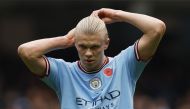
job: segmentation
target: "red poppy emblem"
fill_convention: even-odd
[[[104,74],[107,76],[112,76],[112,72],[113,73],[111,68],[107,68],[104,70]]]

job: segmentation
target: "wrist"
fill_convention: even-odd
[[[65,43],[67,47],[68,49],[68,47],[72,47],[74,44],[74,38],[73,37],[69,37],[65,36],[66,37],[63,37],[65,41]]]
[[[56,44],[54,46],[54,48],[59,49],[63,49],[67,48],[71,46],[71,43],[69,39],[65,36],[60,36],[56,37],[52,43]]]

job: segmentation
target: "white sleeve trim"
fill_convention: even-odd
[[[45,58],[46,65],[45,72],[45,76],[48,76],[49,75],[50,65],[48,60],[46,56],[43,56],[44,60]]]
[[[138,39],[135,43],[135,47],[134,48],[136,58],[139,62],[141,60],[139,55],[138,46],[139,41]]]

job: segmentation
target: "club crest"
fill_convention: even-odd
[[[102,83],[100,79],[96,77],[97,78],[94,78],[90,80],[90,87],[94,90],[98,90],[100,87],[101,89]]]

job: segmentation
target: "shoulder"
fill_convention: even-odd
[[[46,58],[49,62],[57,64],[57,65],[62,64],[68,65],[72,65],[77,62],[70,62],[63,60],[65,59],[58,58],[46,57]]]
[[[47,57],[45,57],[47,65],[47,67],[46,71],[54,72],[63,71],[67,71],[75,68],[76,67],[76,63],[78,62],[68,62],[63,59],[59,58]]]
[[[136,48],[136,44],[132,44],[134,45],[131,45],[126,48],[119,53],[113,58],[116,59],[124,59],[134,57],[137,59],[138,59],[138,54]]]

